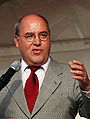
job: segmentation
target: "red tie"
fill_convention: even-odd
[[[31,115],[32,113],[32,111],[37,97],[39,88],[39,84],[37,74],[36,76],[35,71],[39,69],[39,67],[30,67],[31,71],[31,73],[29,77],[26,82],[24,90],[27,103],[30,113]]]

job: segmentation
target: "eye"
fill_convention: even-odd
[[[34,37],[34,33],[27,33],[26,35],[25,33],[25,38],[33,38]]]
[[[41,38],[46,38],[48,35],[48,33],[46,32],[41,32],[40,35]]]

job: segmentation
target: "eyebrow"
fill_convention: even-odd
[[[28,32],[26,33],[24,34],[26,35],[33,34],[33,32]]]
[[[25,35],[34,34],[36,33],[33,32],[29,32],[25,33]],[[39,34],[42,33],[48,33],[48,31],[43,31],[39,32]]]
[[[49,33],[46,31],[42,31],[39,33]]]

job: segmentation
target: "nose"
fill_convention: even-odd
[[[41,45],[41,41],[38,35],[36,35],[33,41],[33,44],[37,46],[40,46]]]

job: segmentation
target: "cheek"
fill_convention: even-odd
[[[51,48],[50,42],[48,42],[44,44],[44,51],[45,55],[49,55],[50,51],[50,46]]]
[[[30,54],[31,50],[31,44],[27,44],[26,42],[20,42],[19,47],[20,51],[23,56],[28,56],[26,55]]]

